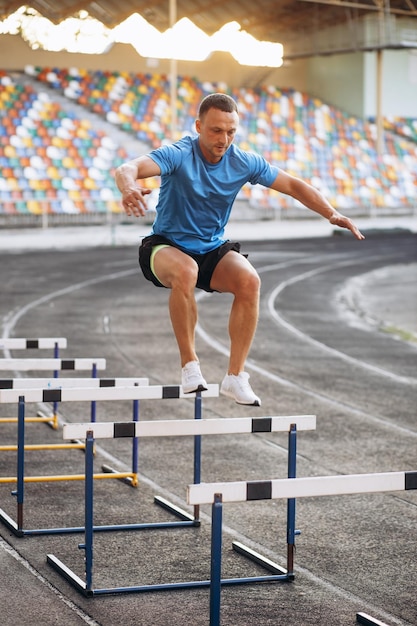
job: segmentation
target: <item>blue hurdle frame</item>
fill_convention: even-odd
[[[23,521],[24,517],[25,469],[25,396],[19,396],[18,409],[17,460],[16,489],[11,492],[11,496],[16,496],[17,506],[17,520],[14,520],[0,507],[0,521],[19,538],[26,536],[85,533],[85,526],[25,529]],[[200,527],[199,506],[195,505],[193,515],[184,510],[160,496],[154,496],[154,503],[169,512],[176,517],[175,521],[145,523],[94,526],[94,532],[175,528],[186,526]],[[194,484],[201,483],[201,435],[194,435]],[[138,475],[139,451],[139,444],[138,437],[132,437],[132,474]],[[202,419],[202,401],[201,392],[196,392],[194,402],[194,419]],[[177,398],[179,386],[166,386],[164,399]],[[139,400],[133,400],[133,413],[132,420],[135,422],[139,421]],[[96,401],[91,402],[91,423],[96,422]],[[117,473],[114,469],[107,466],[102,466],[102,470],[107,474]],[[120,479],[127,484],[133,484],[130,477]],[[93,372],[96,378],[96,369],[93,368]],[[54,390],[50,390],[52,398]]]
[[[301,533],[295,529],[295,520],[296,510],[294,498],[287,499],[287,570],[260,554],[237,542],[233,542],[233,549],[262,567],[271,573],[267,575],[221,579],[222,510],[221,496],[212,506],[212,531],[211,576],[209,580],[190,581],[105,588],[93,588],[93,541],[94,537],[93,510],[94,493],[93,464],[94,439],[93,431],[88,431],[86,436],[85,459],[85,540],[83,544],[79,544],[79,548],[85,551],[85,580],[82,579],[53,554],[47,554],[47,563],[60,574],[78,591],[87,597],[156,591],[168,591],[191,588],[210,587],[210,610],[215,616],[220,614],[220,586],[272,582],[292,582],[294,578],[293,566],[294,562],[295,537]],[[297,429],[295,424],[291,424],[288,434],[288,478],[296,478]],[[219,626],[220,622],[213,617],[213,621],[209,621],[211,626]],[[199,467],[197,481],[195,473],[195,485],[200,482]],[[201,452],[201,435],[198,435],[199,441],[198,447]],[[156,527],[153,525],[146,525],[146,528]]]

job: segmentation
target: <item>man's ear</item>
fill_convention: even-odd
[[[200,121],[198,118],[195,122],[196,131],[200,134]]]

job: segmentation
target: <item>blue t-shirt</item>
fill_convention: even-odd
[[[151,152],[149,156],[161,169],[161,184],[159,198],[156,208],[157,216],[152,228],[152,233],[162,235],[171,240],[186,251],[198,254],[209,252],[220,246],[224,241],[224,231],[236,196],[245,183],[259,184],[269,187],[278,175],[278,168],[269,164],[261,155],[243,150],[232,144],[219,162],[214,164],[210,163],[203,157],[199,144],[199,138],[187,136],[173,144],[161,147]]]

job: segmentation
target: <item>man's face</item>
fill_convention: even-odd
[[[211,163],[218,163],[233,141],[236,133],[239,121],[238,113],[234,112],[229,113],[211,107],[201,119],[196,120],[196,129],[200,136],[199,141],[201,150],[205,159]]]

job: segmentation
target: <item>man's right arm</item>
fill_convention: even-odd
[[[127,162],[119,166],[115,172],[115,181],[122,195],[121,203],[127,215],[144,216],[147,209],[146,197],[152,190],[139,187],[137,181],[142,179],[160,175],[160,168],[149,156],[142,156]]]

